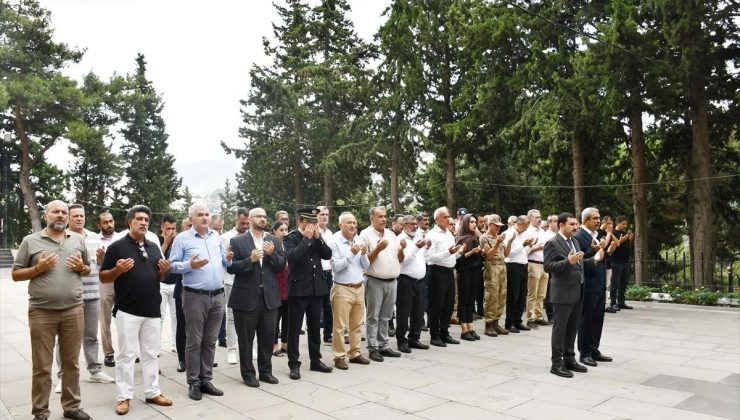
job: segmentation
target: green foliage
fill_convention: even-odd
[[[141,53],[136,58],[136,72],[128,77],[126,85],[120,94],[120,100],[117,111],[123,127],[119,132],[123,137],[122,156],[125,169],[126,183],[120,187],[121,195],[127,199],[126,203],[120,203],[118,207],[127,208],[135,204],[146,204],[155,214],[169,213],[171,204],[180,197],[179,190],[182,182],[174,168],[174,157],[167,152],[168,136],[162,116],[163,102],[148,79],[146,73],[146,61]]]
[[[648,287],[635,285],[636,286],[629,286],[625,292],[625,298],[629,300],[638,300],[642,301],[644,300],[648,300],[650,296],[653,291],[652,289]]]

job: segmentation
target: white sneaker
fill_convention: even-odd
[[[114,383],[115,379],[105,373],[106,372],[101,371],[94,374],[92,374],[88,377],[87,381],[93,383]]]
[[[237,364],[237,355],[236,350],[232,349],[233,350],[228,350],[227,355],[227,363],[230,364]]]
[[[54,393],[59,394],[61,394],[62,390],[62,385],[61,381],[57,383],[54,389]]]

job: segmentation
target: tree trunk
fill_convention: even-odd
[[[399,183],[400,149],[400,137],[392,146],[390,185],[391,200],[394,214],[400,214],[404,211],[401,207],[399,196]],[[400,130],[400,126],[396,128]]]
[[[294,162],[293,166],[293,170],[294,192],[294,196],[296,205],[294,210],[296,210],[304,205],[303,173],[302,165],[299,157]]]
[[[333,193],[332,178],[331,171],[327,169],[324,174],[323,197],[323,205],[330,207],[333,201]]]
[[[449,208],[450,214],[456,214],[455,191],[455,187],[454,183],[455,177],[455,157],[452,145],[448,141],[446,153],[446,179],[447,207]]]
[[[640,284],[647,280],[647,264],[649,235],[648,230],[647,199],[647,188],[645,184],[647,181],[646,156],[642,119],[642,113],[640,107],[634,107],[629,111],[629,122],[631,133],[631,152],[633,167],[632,188],[635,234],[634,245],[635,277],[635,283]]]
[[[574,201],[576,216],[576,218],[580,220],[580,215],[585,207],[585,198],[583,184],[584,186],[584,168],[583,145],[583,139],[579,134],[575,134],[573,139],[572,148],[573,169],[572,173],[574,186]]]
[[[31,185],[30,175],[32,167],[32,160],[30,156],[30,146],[28,137],[23,124],[21,111],[19,107],[15,105],[14,109],[16,130],[19,138],[20,138],[22,158],[21,161],[21,168],[19,176],[19,180],[24,202],[28,210],[33,232],[39,232],[42,228],[40,216],[36,201],[35,195]]]
[[[713,276],[713,248],[712,197],[710,157],[710,144],[705,87],[700,79],[692,78],[689,82],[691,107],[690,112],[692,128],[691,176],[694,180],[691,185],[690,192],[690,245],[693,257],[692,262],[692,277],[696,287],[712,284]]]

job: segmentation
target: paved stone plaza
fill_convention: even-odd
[[[225,349],[218,347],[214,383],[226,393],[222,398],[205,396],[199,403],[188,399],[184,374],[175,372],[176,356],[164,348],[159,361],[162,372],[160,384],[164,394],[175,402],[171,408],[146,405],[143,400],[140,375],[137,371],[136,398],[126,419],[321,419],[394,418],[457,419],[605,419],[628,418],[669,419],[740,418],[740,313],[737,309],[696,307],[670,304],[634,303],[635,310],[606,315],[601,350],[615,359],[568,380],[549,374],[550,327],[496,338],[483,337],[481,341],[422,351],[366,366],[350,365],[350,369],[326,374],[309,372],[304,337],[302,380],[292,382],[288,377],[287,357],[273,358],[274,373],[281,383],[276,385],[263,384],[256,390],[241,383],[238,366],[225,364]],[[1,269],[0,280],[0,417],[30,419],[31,355],[27,316],[27,282],[13,283],[8,269]],[[115,384],[82,383],[82,407],[95,419],[115,419]],[[63,418],[58,394],[52,393],[50,407],[54,420]],[[322,348],[325,363],[331,364],[331,348],[326,344]],[[88,377],[82,362],[81,380]],[[115,368],[104,368],[113,377]],[[483,327],[479,320],[477,330],[482,333]],[[428,343],[428,334],[421,337]]]

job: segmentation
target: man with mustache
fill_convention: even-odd
[[[51,371],[55,338],[59,337],[60,366],[63,372],[61,400],[64,418],[83,420],[91,419],[80,407],[79,356],[82,341],[84,322],[83,318],[82,277],[90,275],[91,267],[86,263],[89,259],[84,240],[79,234],[66,230],[68,219],[68,207],[64,202],[56,200],[49,203],[44,214],[47,224],[45,229],[24,237],[15,258],[11,277],[15,281],[28,281],[29,307],[29,325],[31,340],[33,375],[32,380],[31,400],[34,419],[46,419],[50,416],[49,397],[51,390]]]

